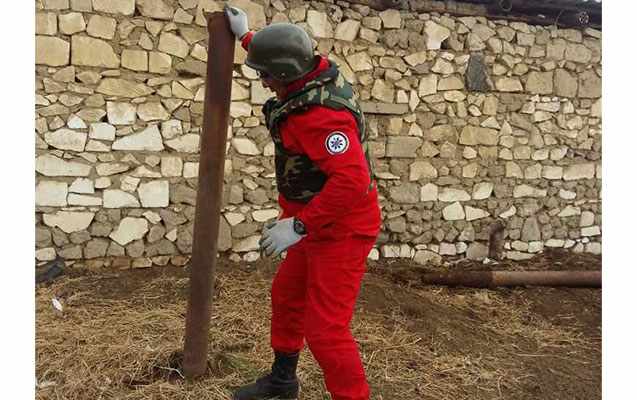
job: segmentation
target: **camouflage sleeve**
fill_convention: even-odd
[[[358,138],[358,131],[355,120],[349,111],[344,110],[338,111],[320,106],[315,106],[303,114],[291,116],[287,121],[292,122],[288,126],[295,143],[328,177],[327,181],[320,193],[313,198],[297,215],[306,226],[309,233],[316,231],[344,216],[365,199],[370,182],[368,168],[362,147]]]

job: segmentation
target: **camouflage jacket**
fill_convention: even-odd
[[[347,109],[355,118],[359,133],[359,139],[364,151],[371,178],[372,174],[372,167],[366,140],[364,115],[357,101],[358,96],[351,85],[346,81],[334,63],[330,61],[330,67],[314,79],[307,82],[301,89],[289,94],[283,102],[279,101],[275,98],[270,99],[263,105],[263,113],[269,130],[275,146],[275,163],[277,186],[278,190],[286,199],[306,203],[320,192],[327,180],[327,176],[317,167],[307,155],[292,153],[283,146],[279,129],[281,123],[291,113],[303,111],[314,105],[319,105],[338,110]]]

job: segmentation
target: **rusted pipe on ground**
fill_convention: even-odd
[[[206,13],[209,37],[204,106],[204,116],[200,144],[200,154],[192,255],[190,266],[190,284],[182,369],[187,378],[194,378],[206,372],[207,364],[209,323],[211,315],[213,282],[216,262],[220,212],[221,207],[227,132],[231,93],[235,38],[231,31],[226,17],[223,12]]]
[[[464,271],[460,272],[428,273],[421,276],[421,283],[428,285],[461,286],[479,288],[489,288],[505,286],[536,286],[567,287],[588,287],[597,288],[601,287],[601,271]]]

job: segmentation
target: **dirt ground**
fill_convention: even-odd
[[[428,269],[403,262],[372,263],[364,281],[352,327],[359,344],[374,399],[536,399],[601,399],[601,289],[516,288],[476,289],[423,286],[417,277]],[[174,353],[182,348],[188,283],[188,268],[169,267],[122,271],[114,270],[88,271],[71,268],[53,282],[36,288],[36,374],[39,384],[36,399],[230,399],[231,389],[258,376],[271,362],[269,343],[269,287],[275,267],[270,261],[241,266],[221,260],[218,265],[210,333],[209,368],[206,376],[191,383],[182,379]],[[527,261],[488,265],[463,260],[447,267],[451,269],[506,269],[527,270],[556,269],[601,269],[601,257],[553,250]],[[301,357],[299,376],[302,384],[301,400],[328,399],[320,371],[308,350]],[[53,297],[64,306],[61,312],[52,307]]]

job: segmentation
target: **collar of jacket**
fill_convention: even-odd
[[[314,79],[319,76],[323,72],[330,68],[330,62],[326,57],[322,56],[316,56],[318,60],[316,67],[311,71],[302,77],[294,81],[287,85],[284,96],[283,101],[287,100],[288,95],[297,91],[302,88],[310,81]]]

